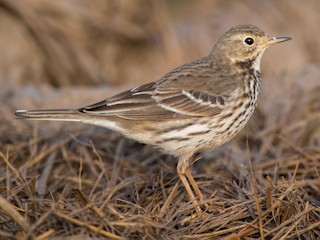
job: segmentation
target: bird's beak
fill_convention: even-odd
[[[275,44],[278,43],[286,41],[293,39],[289,37],[270,37],[270,39],[262,44],[263,46],[267,47]]]

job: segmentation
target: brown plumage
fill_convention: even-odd
[[[179,158],[177,169],[179,176],[196,208],[197,212],[201,212],[193,192],[192,187],[201,202],[203,197],[189,170],[193,160],[192,157],[195,153],[213,149],[229,141],[244,127],[254,110],[261,85],[260,74],[260,60],[266,48],[276,43],[291,39],[284,37],[276,38],[270,37],[257,27],[250,25],[239,25],[226,32],[218,41],[208,56],[179,67],[168,73],[157,81],[145,84],[119,94],[92,105],[77,109],[55,110],[16,110],[16,116],[21,119],[75,121],[97,125],[118,131],[128,137],[144,143],[154,145]]]

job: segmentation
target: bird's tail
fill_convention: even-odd
[[[18,120],[19,119],[34,120],[44,120],[65,121],[79,121],[80,119],[79,120],[81,113],[78,109],[52,109],[48,110],[18,110],[14,113]]]

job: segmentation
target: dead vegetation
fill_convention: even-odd
[[[29,0],[24,2],[0,0],[1,27],[8,30],[1,33],[0,44],[2,51],[0,78],[2,86],[0,93],[0,239],[9,239],[215,239],[317,239],[320,234],[320,82],[319,49],[313,43],[319,43],[320,32],[318,28],[320,4],[315,0],[303,5],[298,1],[239,2],[235,1],[155,1],[146,0],[132,1],[43,1]],[[234,141],[211,153],[207,153],[194,167],[194,175],[207,200],[203,206],[203,215],[195,217],[193,208],[175,171],[176,160],[150,147],[125,139],[111,131],[95,127],[65,123],[33,123],[13,120],[13,113],[16,108],[74,107],[94,102],[130,86],[155,79],[175,66],[206,54],[219,35],[232,25],[249,22],[259,26],[272,34],[294,37],[294,42],[268,53],[263,62],[263,90],[258,109],[249,125]]]

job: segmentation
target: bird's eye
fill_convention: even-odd
[[[249,37],[245,39],[245,43],[248,45],[252,45],[254,42],[253,38]]]

